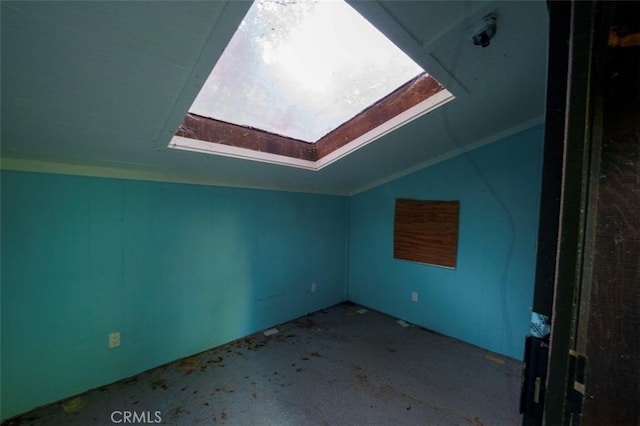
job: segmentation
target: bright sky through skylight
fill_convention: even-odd
[[[192,113],[262,130],[310,142],[314,142],[424,71],[383,35],[343,1],[257,0],[252,6],[190,109]]]

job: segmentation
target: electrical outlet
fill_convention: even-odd
[[[411,298],[412,302],[417,303],[418,301],[418,293],[416,292],[412,292],[411,294]]]
[[[313,293],[314,291],[315,293],[317,289],[317,285],[314,281],[314,283],[312,283],[310,287],[310,291]]]
[[[120,332],[114,332],[109,334],[109,348],[112,348],[120,346]]]

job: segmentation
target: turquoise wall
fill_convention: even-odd
[[[348,296],[350,300],[444,334],[517,359],[522,359],[524,338],[528,331],[533,293],[540,190],[543,137],[543,126],[538,126],[362,193],[352,197],[350,205],[349,266]],[[396,198],[435,200],[460,200],[459,238],[457,268],[453,270],[393,259],[394,202]],[[411,302],[411,294],[415,290],[419,295],[418,303]]]
[[[348,199],[344,197],[121,180],[4,171],[1,176],[1,337],[1,418],[7,418],[40,405],[55,401],[213,347],[345,300]],[[108,349],[108,334],[113,331],[121,331],[122,346]],[[310,293],[310,283],[317,282],[317,292]]]

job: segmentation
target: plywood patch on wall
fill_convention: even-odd
[[[395,206],[394,237],[394,258],[418,262],[432,265],[456,268],[458,236],[459,212],[459,201],[428,201],[404,199],[397,199]]]

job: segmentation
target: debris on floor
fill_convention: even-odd
[[[521,420],[518,411],[521,365],[518,361],[441,335],[371,309],[366,309],[366,318],[357,318],[365,307],[352,304],[341,304],[276,326],[274,335],[265,338],[265,330],[142,373],[134,377],[90,391],[79,396],[45,406],[6,421],[1,426],[41,426],[58,425],[77,426],[113,424],[112,416],[121,423],[129,423],[125,419],[142,419],[150,423],[161,417],[161,424],[229,424],[240,425],[263,424],[386,424],[398,426],[422,424],[437,425],[453,424],[470,426],[495,425],[517,425]],[[487,388],[501,390],[497,399]],[[487,368],[487,359],[497,363]],[[400,332],[399,326],[411,328]]]
[[[502,357],[499,356],[491,353],[485,353],[485,359],[496,363],[502,365],[506,363],[506,360]]]
[[[397,322],[400,326],[404,327],[408,327],[411,325],[403,320],[397,320]]]
[[[296,326],[306,329],[311,329],[315,327],[316,327],[316,322],[311,318],[307,315],[306,317],[302,318],[299,319],[295,321]]]
[[[80,395],[71,399],[65,401],[61,404],[65,413],[71,415],[76,414],[83,410],[86,404],[84,400]]]
[[[268,337],[269,336],[274,335],[279,333],[279,330],[276,328],[270,328],[272,329],[265,330],[263,333],[264,335]]]
[[[190,373],[194,371],[199,367],[200,363],[200,359],[197,357],[192,357],[188,358],[185,358],[181,360],[178,367],[183,371],[187,373]]]
[[[368,311],[367,309],[363,308],[356,310],[357,313],[362,315],[363,314],[367,313]]]
[[[168,385],[166,380],[164,379],[159,379],[150,383],[152,391],[158,388],[165,390],[169,389],[168,388]]]

